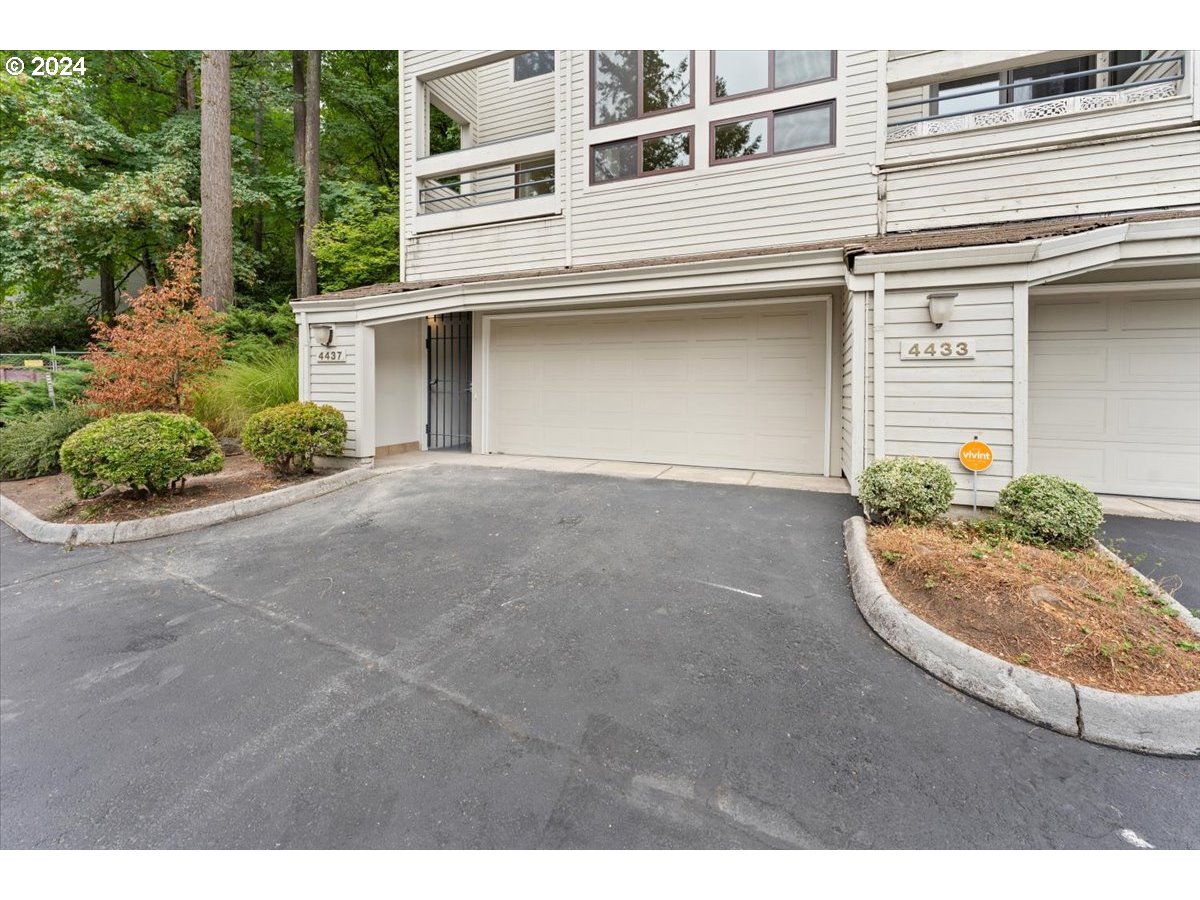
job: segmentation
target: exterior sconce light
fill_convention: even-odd
[[[320,346],[328,347],[332,345],[334,334],[334,330],[332,326],[326,325],[314,325],[310,327],[310,332]]]
[[[927,294],[930,321],[938,330],[953,317],[954,306],[957,292],[940,292]]]

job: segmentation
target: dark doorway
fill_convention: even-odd
[[[472,367],[471,312],[461,312],[429,317],[427,321],[427,374],[428,392],[427,415],[427,447],[431,450],[448,449],[471,450],[471,387]]]

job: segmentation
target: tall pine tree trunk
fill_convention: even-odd
[[[306,140],[305,131],[305,52],[294,50],[292,54],[293,88],[293,158],[295,171],[298,177],[303,178]],[[294,239],[295,296],[302,296],[302,275],[304,246],[303,211],[299,209],[295,218]]]
[[[231,155],[230,51],[205,50],[201,59],[201,293],[221,312],[233,299],[233,245]]]
[[[321,50],[310,50],[307,55],[305,100],[306,106],[304,181],[304,227],[303,260],[300,296],[312,296],[318,293],[316,260],[312,253],[312,241],[314,232],[320,218],[319,202],[320,78]]]
[[[263,166],[263,120],[266,115],[266,104],[263,98],[264,89],[261,70],[262,58],[262,50],[254,50],[255,77],[258,81],[256,96],[254,106],[254,174],[261,177]],[[255,204],[253,227],[251,239],[255,253],[262,253],[263,243],[263,211],[262,204]]]

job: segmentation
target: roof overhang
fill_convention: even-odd
[[[715,299],[783,295],[840,288],[845,283],[845,265],[841,247],[801,252],[674,263],[662,265],[480,281],[349,299],[319,299],[293,301],[291,305],[298,318],[304,313],[309,321],[375,324],[455,311],[529,308],[548,309],[668,301],[686,298]]]

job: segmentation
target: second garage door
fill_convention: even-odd
[[[1193,291],[1164,290],[1035,300],[1030,305],[1030,470],[1066,476],[1098,492],[1200,500],[1200,301]]]
[[[821,474],[825,465],[826,376],[826,301],[815,302],[630,313],[595,313],[554,316],[495,316],[488,321],[487,414],[489,452],[655,462]]]

